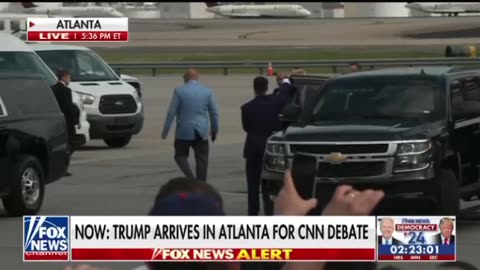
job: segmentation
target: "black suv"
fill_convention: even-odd
[[[293,104],[287,105],[280,118],[290,123],[287,129],[270,137],[264,157],[264,166],[262,174],[262,191],[265,211],[267,215],[272,213],[272,199],[281,188],[284,170],[291,166],[294,154],[310,157],[316,165],[311,194],[316,197],[329,199],[335,188],[341,184],[350,184],[359,189],[374,188],[385,190],[386,199],[426,199],[435,205],[434,213],[454,215],[459,211],[460,199],[471,200],[480,195],[480,188],[478,172],[480,141],[480,70],[457,67],[422,67],[416,68],[396,68],[344,74],[325,79],[312,76],[292,78],[298,89],[308,87],[316,89],[302,108]]]
[[[8,214],[12,216],[33,215],[39,211],[43,201],[45,190],[45,185],[58,180],[65,175],[70,159],[67,149],[67,140],[66,123],[51,89],[46,81],[41,76],[33,75],[0,73],[0,197]]]

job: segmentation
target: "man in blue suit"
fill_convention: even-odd
[[[219,125],[218,114],[218,107],[215,100],[213,92],[207,87],[198,82],[199,75],[195,69],[189,69],[184,75],[185,85],[175,88],[165,121],[162,133],[162,139],[166,139],[170,128],[175,117],[177,117],[174,147],[175,147],[175,161],[186,177],[206,181],[207,177],[209,150],[209,145],[208,138],[210,129],[210,136],[213,143],[216,139]],[[194,151],[196,164],[196,176],[195,178],[188,162],[189,151],[192,147]]]
[[[246,160],[247,187],[248,191],[248,215],[258,215],[259,209],[259,192],[264,150],[266,146],[267,140],[272,134],[272,133],[281,129],[281,123],[279,120],[279,114],[285,102],[285,97],[288,96],[288,92],[282,92],[282,95],[266,95],[268,88],[268,79],[260,76],[254,79],[253,85],[255,96],[252,100],[241,106],[241,116],[243,129],[247,134],[243,152],[243,156]]]

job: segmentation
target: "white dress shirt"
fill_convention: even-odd
[[[444,245],[445,243],[445,238],[442,234],[441,237],[441,243],[439,244]],[[452,244],[451,243],[451,238],[452,237],[448,238],[448,245]]]
[[[393,238],[387,239],[383,237],[382,238],[382,244],[385,245],[392,245],[393,243]]]

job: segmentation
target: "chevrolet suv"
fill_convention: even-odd
[[[420,67],[416,68],[397,68],[342,74],[323,81],[314,76],[292,79],[297,88],[307,86],[316,89],[302,108],[293,104],[287,105],[280,118],[290,124],[286,129],[271,136],[266,147],[262,175],[262,190],[265,214],[272,214],[272,200],[281,188],[284,170],[290,167],[295,154],[311,157],[316,167],[311,188],[313,197],[324,198],[319,208],[328,201],[337,185],[348,184],[360,189],[373,188],[385,190],[385,199],[428,200],[434,204],[434,214],[455,215],[459,210],[461,199],[472,200],[480,195],[478,171],[480,142],[480,70],[458,67]]]

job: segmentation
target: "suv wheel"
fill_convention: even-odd
[[[458,182],[456,177],[454,173],[450,170],[446,169],[442,169],[437,177],[435,181],[435,187],[434,191],[436,192],[435,196],[437,200],[436,213],[440,215],[457,215],[460,209],[460,192]]]
[[[34,156],[21,156],[16,163],[10,168],[12,168],[9,174],[11,185],[10,193],[2,200],[7,213],[11,216],[36,215],[40,209],[43,201],[45,190],[45,178],[43,169],[39,161]]]
[[[116,137],[108,138],[104,139],[104,142],[109,146],[113,148],[119,148],[124,147],[129,144],[130,141],[132,137],[130,136],[125,136],[123,137]]]

